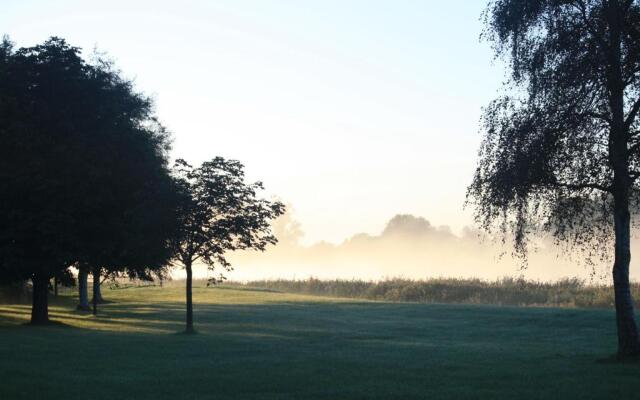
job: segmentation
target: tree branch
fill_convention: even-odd
[[[593,112],[586,112],[584,115],[589,117],[599,119],[606,122],[607,124],[611,125],[611,119],[605,114]]]
[[[606,192],[612,193],[612,189],[611,186],[605,186],[598,184],[594,183],[572,184],[560,182],[556,182],[554,185],[567,188],[575,190],[590,189],[598,190]]]
[[[637,115],[640,110],[640,98],[638,98],[633,105],[629,113],[626,118],[624,123],[626,129],[629,129],[630,127],[633,123],[634,122]]]
[[[577,0],[572,4],[577,7],[580,14],[584,23],[588,30],[599,43],[602,47],[603,50],[606,50],[608,48],[608,44],[602,35],[599,35],[597,31],[590,22],[587,14],[586,5],[583,0]]]
[[[636,152],[640,147],[640,141],[634,143],[629,147],[628,152],[630,154],[632,154]]]

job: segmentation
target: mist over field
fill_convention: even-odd
[[[156,400],[213,399],[220,400],[640,399],[640,29],[640,0],[322,1],[268,0],[111,0],[104,2],[11,0],[2,2],[0,41],[0,400]]]
[[[551,239],[539,239],[526,264],[511,255],[511,248],[471,227],[466,227],[459,233],[455,233],[447,226],[434,226],[424,217],[405,214],[399,214],[391,218],[380,233],[358,233],[337,244],[322,241],[309,245],[302,244],[304,233],[303,228],[291,213],[287,213],[273,224],[279,243],[263,252],[240,252],[229,257],[235,269],[223,275],[232,280],[241,281],[259,279],[305,279],[311,277],[322,279],[353,279],[378,280],[389,278],[427,279],[441,277],[474,278],[493,280],[505,277],[521,277],[534,280],[553,281],[567,277],[576,277],[595,284],[609,283],[610,264],[598,263],[594,266],[586,265],[582,256],[555,245]],[[200,278],[214,276],[217,272],[208,272],[204,266],[197,266],[194,275]],[[174,270],[173,278],[181,278],[185,275],[179,270]],[[640,275],[632,270],[632,279],[639,279]],[[632,245],[637,248],[640,244],[636,237]]]

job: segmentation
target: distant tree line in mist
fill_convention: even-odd
[[[356,233],[338,244],[324,241],[308,244],[303,244],[304,228],[296,219],[292,206],[288,206],[288,212],[273,222],[273,230],[279,241],[278,246],[271,248],[264,254],[236,253],[232,257],[235,263],[244,267],[235,275],[237,279],[245,280],[279,278],[308,278],[313,276],[323,279],[353,279],[376,280],[388,277],[401,277],[409,279],[422,279],[440,277],[452,277],[493,279],[504,276],[523,277],[530,279],[555,280],[571,277],[586,279],[591,283],[608,282],[610,266],[604,263],[587,264],[578,252],[573,252],[571,248],[555,242],[550,235],[540,235],[525,265],[510,253],[510,242],[497,240],[481,230],[466,225],[460,232],[455,232],[447,225],[435,225],[424,217],[408,214],[399,214],[390,218],[379,233]],[[633,249],[640,247],[640,241],[632,239]]]

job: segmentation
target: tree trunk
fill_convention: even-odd
[[[629,130],[625,120],[625,85],[622,72],[622,28],[624,24],[624,13],[620,1],[608,1],[605,9],[609,30],[608,41],[607,86],[609,93],[609,105],[611,113],[611,130],[609,136],[609,163],[613,171],[613,183],[612,192],[614,201],[615,259],[612,273],[614,283],[615,301],[618,343],[618,357],[622,358],[640,355],[640,345],[629,281],[629,269],[631,257],[630,246],[630,222],[629,201],[632,183],[629,173]]]
[[[88,267],[84,266],[79,267],[78,278],[79,303],[77,307],[78,310],[89,311],[91,308],[89,304],[88,293],[88,276],[89,274]]]
[[[22,280],[17,283],[18,289],[18,293],[17,300],[18,302],[22,302],[26,299],[28,299],[28,295],[27,282],[26,280]]]
[[[97,315],[97,304],[104,302],[102,297],[100,288],[101,268],[97,267],[93,267],[93,296],[92,300],[93,310],[93,315]]]
[[[191,263],[187,263],[185,266],[187,276],[186,281],[186,315],[186,333],[195,333],[193,325],[193,313],[192,290],[192,267]]]
[[[98,304],[102,304],[104,301],[104,299],[101,293],[101,283],[100,285],[101,277],[101,268],[93,268],[92,274],[93,276],[93,298],[95,298],[96,299]]]
[[[640,355],[640,343],[629,282],[629,269],[631,257],[630,248],[630,215],[627,204],[626,209],[616,204],[614,219],[615,223],[615,258],[613,270],[613,278],[614,284],[616,316],[618,339],[618,356],[623,357],[636,356]]]
[[[41,271],[33,275],[32,279],[33,287],[33,298],[31,320],[31,324],[38,325],[46,324],[49,322],[48,313],[48,289],[50,276]]]

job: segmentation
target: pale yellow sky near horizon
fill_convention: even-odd
[[[18,46],[31,46],[54,34],[66,38],[71,44],[82,47],[87,55],[95,47],[111,56],[126,75],[134,78],[138,88],[154,96],[161,121],[174,133],[174,156],[196,163],[218,155],[241,160],[246,166],[249,177],[263,181],[269,193],[292,205],[305,233],[305,244],[322,240],[338,243],[357,232],[378,233],[392,216],[403,212],[426,217],[435,225],[449,225],[456,231],[471,223],[470,210],[462,211],[465,191],[473,173],[479,141],[478,124],[482,107],[495,97],[504,71],[493,63],[489,45],[480,42],[482,2],[396,1],[190,1],[179,2],[142,0],[134,2],[119,0],[101,3],[66,0],[55,2],[26,0],[5,5],[0,24]]]

